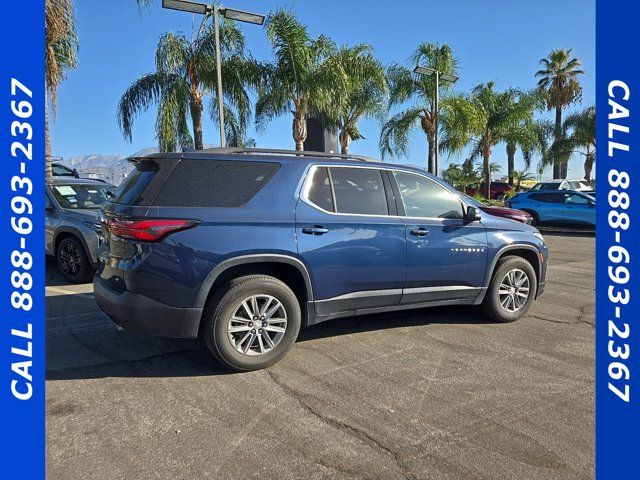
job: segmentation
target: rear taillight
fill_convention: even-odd
[[[165,219],[131,220],[111,219],[106,219],[105,223],[106,227],[110,234],[121,238],[152,242],[160,239],[169,233],[194,227],[201,222],[197,220]]]

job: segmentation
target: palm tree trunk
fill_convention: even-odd
[[[436,166],[435,163],[435,137],[431,133],[427,134],[428,144],[428,172],[435,175]]]
[[[197,93],[191,95],[190,102],[190,109],[192,120],[194,139],[194,148],[197,150],[202,150],[204,147],[203,141],[202,122],[202,112],[203,108],[201,96]]]
[[[586,159],[585,157],[584,170],[585,174],[584,178],[589,182],[591,182],[591,175],[593,167],[593,155],[591,151],[590,150],[589,146],[587,146]]]
[[[45,107],[44,111],[45,119],[45,128],[44,132],[45,140],[45,183],[51,183],[53,177],[52,170],[52,151],[50,135],[50,129],[49,106],[48,93],[45,87]]]
[[[483,166],[485,194],[485,198],[490,199],[491,197],[491,182],[490,159],[490,155],[491,153],[489,149],[485,149],[483,153]]]
[[[555,111],[554,141],[559,141],[561,137],[562,133],[562,107],[557,107]],[[556,179],[562,178],[562,169],[561,160],[556,153],[553,160],[553,178]]]
[[[516,149],[516,145],[508,143],[506,146],[507,157],[508,163],[508,181],[509,185],[513,186],[514,184],[515,157]]]
[[[297,110],[292,112],[294,116],[293,120],[292,129],[293,138],[295,142],[295,147],[297,151],[304,151],[304,142],[307,137],[307,124],[305,114]]]
[[[348,133],[343,129],[340,133],[341,154],[343,155],[347,155],[348,153],[348,148],[350,140],[350,137]]]

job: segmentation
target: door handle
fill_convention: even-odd
[[[418,228],[417,228],[410,230],[410,234],[416,236],[425,236],[429,234],[429,231],[422,227]]]
[[[312,227],[304,227],[302,228],[302,232],[306,234],[317,235],[322,235],[326,233],[330,230],[319,225],[315,225]]]

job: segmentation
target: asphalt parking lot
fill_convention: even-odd
[[[579,479],[594,477],[594,236],[549,234],[550,267],[546,293],[521,321],[511,324],[490,324],[472,308],[422,310],[333,321],[304,330],[293,350],[278,364],[265,371],[231,374],[221,368],[197,342],[154,339],[121,332],[95,306],[91,285],[70,286],[60,279],[53,263],[47,265],[47,467],[48,479],[332,479]]]

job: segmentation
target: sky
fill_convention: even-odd
[[[393,2],[374,0],[300,0],[294,1],[230,0],[229,7],[263,13],[282,7],[293,9],[312,35],[327,34],[339,44],[368,43],[374,47],[375,54],[384,64],[407,63],[412,51],[422,42],[449,43],[458,61],[460,79],[454,87],[464,93],[480,82],[495,80],[497,89],[516,88],[529,89],[535,86],[539,61],[553,49],[572,48],[575,56],[581,59],[586,73],[581,79],[583,90],[582,103],[570,107],[570,111],[584,108],[595,103],[595,0],[421,0],[397,0]],[[134,121],[132,143],[125,140],[117,125],[116,110],[119,99],[129,85],[142,75],[154,70],[155,47],[161,34],[170,31],[191,35],[194,20],[197,29],[200,18],[184,12],[162,9],[160,0],[140,14],[135,0],[88,1],[76,0],[76,15],[80,47],[78,68],[70,72],[58,92],[57,114],[52,127],[53,154],[64,157],[97,153],[126,155],[157,144],[154,128],[156,108],[152,107]],[[260,133],[251,128],[247,136],[256,140],[257,146],[267,148],[294,148],[289,115],[271,121]],[[363,120],[359,127],[366,139],[351,144],[350,152],[379,158],[378,142],[380,126],[377,120]],[[250,52],[259,60],[272,60],[272,51],[262,27],[248,24],[241,24]],[[420,131],[412,138],[409,156],[392,161],[426,166],[427,150],[426,137]],[[217,126],[205,115],[204,122],[204,142],[214,145],[219,142]],[[582,157],[576,155],[569,163],[569,177],[583,177]],[[500,145],[494,150],[492,161],[501,164],[506,175],[506,155],[504,146]],[[441,170],[451,162],[460,163],[466,158],[463,153],[441,158]],[[521,153],[517,152],[516,169],[523,169]],[[540,113],[541,117],[552,117],[547,113]],[[549,168],[544,177],[552,175]]]

